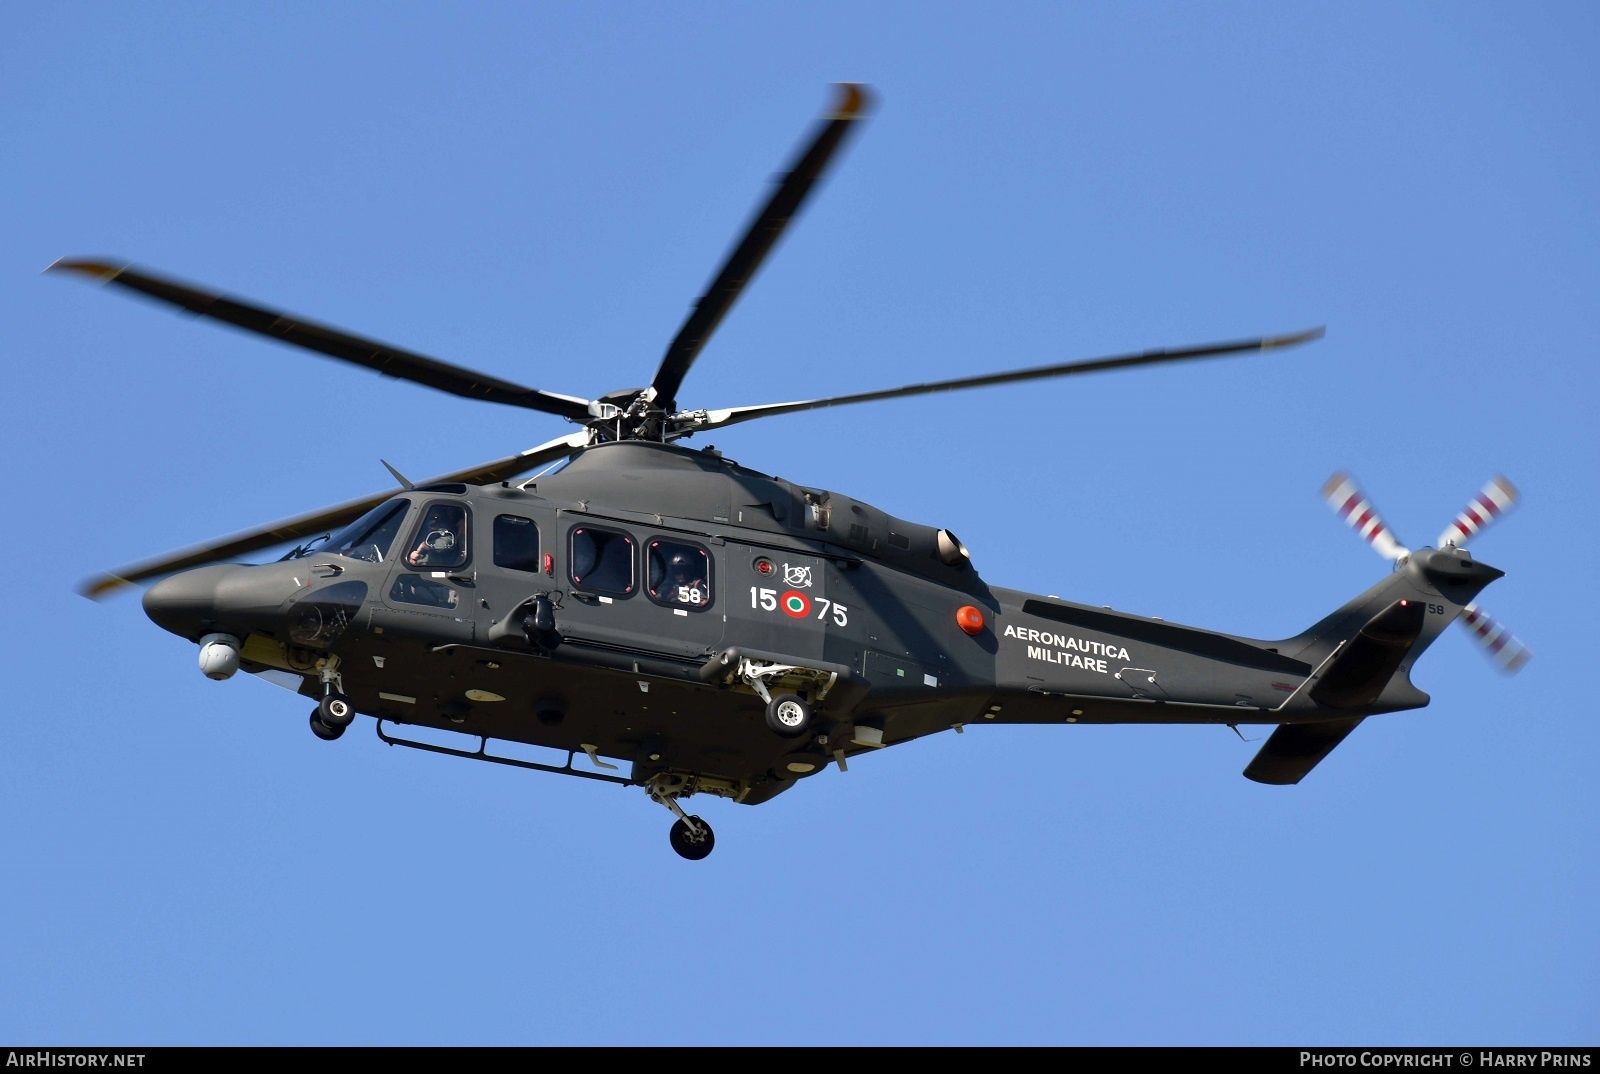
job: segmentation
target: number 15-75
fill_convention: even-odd
[[[842,627],[848,625],[848,610],[846,606],[821,597],[803,598],[796,596],[796,600],[807,601],[816,608],[815,619],[826,620],[831,609],[833,622]],[[769,611],[779,610],[778,592],[774,589],[751,586],[750,591],[752,608]],[[801,614],[797,608],[793,613],[785,609],[786,613],[798,618]]]

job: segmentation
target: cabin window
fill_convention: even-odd
[[[493,526],[493,561],[496,566],[522,571],[537,572],[541,569],[539,557],[539,538],[537,525],[530,519],[512,515],[500,515],[495,518]]]
[[[383,563],[403,522],[409,503],[405,500],[395,500],[381,504],[365,514],[336,535],[321,551],[377,563]]]
[[[647,544],[648,581],[647,592],[651,600],[659,604],[690,610],[705,610],[711,605],[713,596],[711,567],[712,563],[708,550],[700,545],[663,538],[651,538]]]
[[[469,552],[466,507],[460,503],[447,501],[429,504],[409,545],[405,560],[407,567],[430,570],[458,569],[466,564]]]
[[[589,526],[573,528],[571,535],[570,577],[573,585],[584,590],[621,596],[631,596],[635,588],[634,538],[624,532]]]

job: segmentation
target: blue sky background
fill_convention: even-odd
[[[879,4],[11,4],[0,18],[0,343],[8,376],[0,425],[13,599],[0,627],[11,690],[0,738],[0,1042],[36,1044],[1046,1044],[1600,1044],[1594,616],[1584,541],[1596,531],[1595,354],[1600,334],[1600,13],[1587,4]],[[1481,600],[1535,651],[1522,675],[1505,678],[1454,628],[1417,667],[1428,709],[1370,720],[1298,787],[1263,787],[1239,775],[1259,745],[1220,728],[980,727],[888,749],[755,808],[695,798],[719,842],[705,862],[680,861],[644,792],[382,747],[365,718],[335,745],[311,737],[302,700],[251,678],[204,680],[190,646],[148,623],[134,594],[96,605],[72,591],[92,573],[385,487],[381,457],[416,477],[489,460],[569,431],[559,419],[432,393],[41,270],[59,256],[112,256],[545,389],[588,397],[640,384],[840,79],[869,82],[879,104],[695,366],[679,401],[724,407],[1327,325],[1326,339],[1292,351],[771,418],[703,437],[745,464],[960,533],[988,581],[1259,638],[1293,635],[1387,571],[1316,495],[1335,468],[1354,472],[1405,543],[1428,544],[1488,476],[1506,473],[1525,502],[1471,548],[1507,573]]]

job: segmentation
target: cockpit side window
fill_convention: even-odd
[[[463,567],[469,558],[468,519],[465,506],[459,502],[442,501],[429,504],[423,514],[423,518],[409,544],[405,560],[407,566],[427,570],[448,570]]]
[[[377,563],[383,563],[403,522],[409,503],[404,500],[395,500],[381,504],[362,516],[334,537],[321,551]]]
[[[635,590],[634,542],[632,537],[623,532],[589,526],[581,526],[572,529],[570,569],[572,583],[581,589],[630,597]]]

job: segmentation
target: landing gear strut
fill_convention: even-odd
[[[336,655],[317,661],[317,669],[325,694],[311,714],[310,725],[314,734],[322,740],[331,741],[340,737],[352,722],[356,713],[351,699],[341,691],[343,678],[338,674],[339,659]]]
[[[669,841],[675,852],[687,860],[701,860],[710,854],[714,845],[714,834],[710,826],[699,817],[686,814],[676,800],[680,795],[694,793],[690,781],[678,774],[664,772],[651,777],[645,787],[651,798],[675,814],[677,818],[669,832]]]
[[[765,720],[769,729],[783,737],[798,737],[807,731],[811,722],[813,706],[821,702],[839,678],[838,673],[800,666],[747,657],[738,657],[736,676],[766,701]],[[780,682],[792,686],[791,692],[775,693],[768,687],[776,687]],[[810,702],[798,692],[803,690],[813,696]]]

